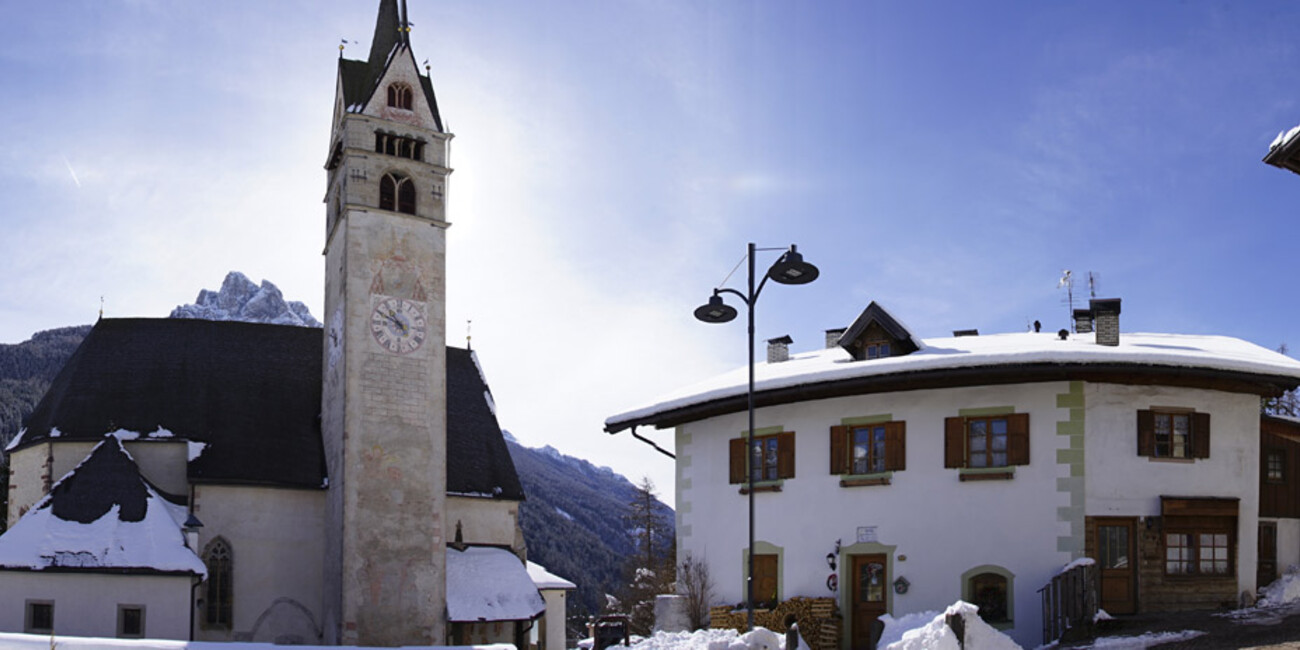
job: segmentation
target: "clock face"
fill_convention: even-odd
[[[375,296],[375,305],[372,311],[370,326],[375,341],[387,351],[397,354],[407,354],[419,349],[427,335],[427,325],[423,303],[399,298]]]

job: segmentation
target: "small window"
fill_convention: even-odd
[[[1156,458],[1191,459],[1209,457],[1210,417],[1208,413],[1199,413],[1191,410],[1153,409],[1138,411],[1138,455]]]
[[[394,83],[389,86],[387,90],[388,98],[388,106],[408,110],[412,110],[412,104],[413,94],[410,86],[403,83]]]
[[[1008,603],[1008,582],[1006,577],[995,573],[988,572],[976,575],[970,578],[969,591],[973,602],[978,608],[978,613],[981,619],[990,624],[1003,623],[1010,621]]]
[[[1276,449],[1270,449],[1266,451],[1265,466],[1265,480],[1271,483],[1281,483],[1285,482],[1285,451]]]
[[[414,185],[410,178],[391,173],[383,175],[380,184],[380,198],[379,205],[380,209],[412,214],[416,214],[416,197]]]
[[[834,426],[830,431],[831,474],[846,475],[863,475],[905,470],[905,423],[892,421],[875,424]]]
[[[866,359],[872,359],[883,358],[891,356],[890,352],[891,348],[889,341],[882,341],[878,342],[868,342],[866,345]]]
[[[749,479],[746,472],[753,472],[753,482],[770,482],[794,477],[794,432],[784,432],[778,434],[754,436],[748,452],[746,450],[746,439],[743,437],[730,440],[730,483],[746,483]]]
[[[229,544],[222,538],[218,538],[209,544],[203,555],[208,574],[203,591],[203,624],[205,628],[222,629],[230,629],[233,621],[233,558]]]
[[[994,469],[1029,464],[1029,435],[1028,414],[1015,413],[1006,415],[971,417],[951,417],[945,419],[945,467],[971,469]]]
[[[1206,530],[1186,532],[1181,531],[1165,533],[1165,573],[1171,575],[1232,576],[1232,564],[1231,560],[1232,546],[1231,534],[1227,531]]]
[[[118,605],[117,637],[122,638],[143,638],[145,634],[145,608],[141,605]]]
[[[34,634],[52,634],[54,627],[54,601],[27,601],[26,607],[24,632]]]

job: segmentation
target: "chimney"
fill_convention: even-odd
[[[1095,320],[1096,342],[1100,345],[1115,346],[1119,344],[1120,331],[1119,326],[1119,316],[1121,309],[1121,299],[1092,299],[1090,303],[1091,311]]]
[[[791,337],[787,335],[781,337],[768,340],[768,346],[767,361],[769,364],[783,362],[789,360],[789,351],[788,346],[793,342]]]
[[[838,347],[839,340],[845,332],[847,328],[834,328],[825,331],[825,347],[828,349]]]
[[[1093,332],[1093,312],[1089,309],[1074,309],[1073,314],[1075,332],[1081,334]]]

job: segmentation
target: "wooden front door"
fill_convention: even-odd
[[[852,605],[852,650],[875,650],[871,633],[873,624],[879,616],[887,613],[887,591],[889,587],[887,572],[887,558],[884,554],[852,555],[851,571]]]
[[[1100,607],[1110,614],[1134,614],[1137,610],[1136,577],[1137,560],[1136,553],[1136,534],[1135,519],[1121,519],[1097,519],[1096,538]]]
[[[1256,590],[1261,589],[1277,579],[1277,533],[1276,522],[1266,521],[1260,521],[1258,525],[1258,539],[1257,546],[1258,550],[1257,581]]]

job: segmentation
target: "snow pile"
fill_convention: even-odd
[[[523,562],[508,550],[492,547],[469,547],[464,550],[448,549],[446,557],[447,610],[449,619],[454,622],[530,620],[545,610],[545,605]]]
[[[260,287],[241,273],[232,271],[226,277],[220,290],[216,292],[206,289],[200,291],[195,304],[179,306],[172,311],[169,317],[204,320],[253,322],[321,328],[322,324],[313,317],[304,303],[297,301],[285,301],[278,287],[264,279]]]
[[[1085,647],[1097,650],[1103,649],[1122,650],[1135,650],[1153,647],[1169,643],[1189,640],[1205,634],[1205,632],[1196,630],[1183,630],[1185,631],[1151,633],[1135,636],[1105,637],[1096,639],[1091,645]]]
[[[978,615],[978,609],[974,604],[958,601],[941,614],[934,615],[925,625],[908,629],[901,634],[897,633],[905,626],[920,623],[923,615],[911,615],[898,619],[886,620],[886,629],[878,646],[891,650],[958,650],[963,647],[956,634],[946,623],[947,616],[960,615],[965,623],[965,647],[987,650],[1022,650],[1020,646],[1009,637],[984,622]],[[886,644],[886,637],[896,640]],[[892,621],[894,630],[889,629]]]
[[[693,632],[659,632],[647,638],[634,640],[629,650],[785,650],[785,637],[765,628],[757,628],[743,635],[732,629],[706,629]],[[806,644],[800,639],[799,649],[807,649]]]
[[[1257,602],[1258,607],[1271,607],[1289,604],[1300,601],[1300,570],[1293,566],[1289,568],[1283,576],[1271,584],[1261,590],[1261,599]]]

